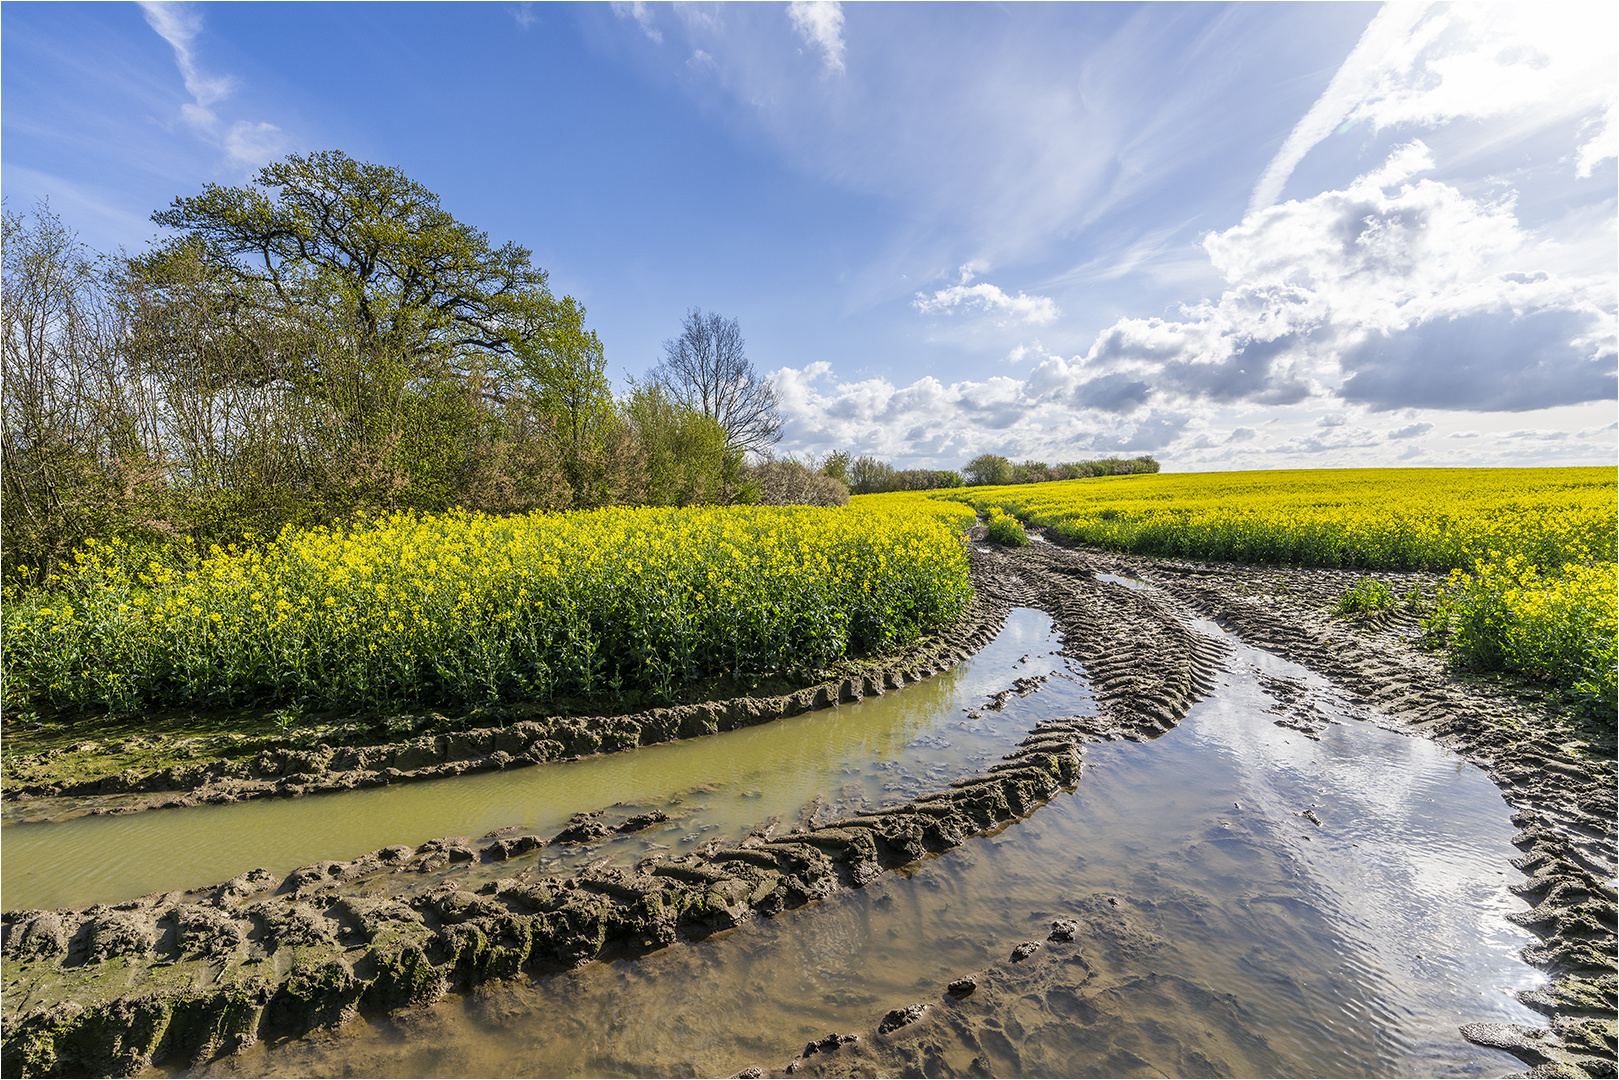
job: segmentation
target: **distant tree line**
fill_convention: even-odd
[[[1108,458],[1051,465],[1030,459],[1018,465],[999,455],[984,454],[975,458],[965,466],[964,472],[967,484],[977,486],[1020,484],[1093,477],[1153,473],[1160,472],[1160,464],[1148,455],[1130,459]]]
[[[974,486],[1019,484],[1092,477],[1159,472],[1160,464],[1149,456],[1128,459],[1108,458],[1051,465],[1031,460],[1018,465],[1001,456],[986,454],[974,458],[961,471],[924,469],[897,469],[889,463],[870,456],[854,457],[845,451],[833,451],[818,464],[821,475],[840,482],[853,494],[866,494]]]

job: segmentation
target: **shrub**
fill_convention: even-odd
[[[1019,547],[1027,545],[1029,541],[1023,525],[1017,518],[1007,515],[998,507],[989,509],[988,532],[989,539],[1010,547]]]
[[[848,486],[842,481],[815,471],[800,462],[788,459],[768,461],[741,469],[744,484],[751,483],[757,491],[757,504],[771,506],[803,505],[814,506],[845,506],[851,496]]]
[[[1508,556],[1478,564],[1472,572],[1455,571],[1441,589],[1434,611],[1424,625],[1448,639],[1454,661],[1461,667],[1483,671],[1510,670],[1560,686],[1579,702],[1612,720],[1616,697],[1616,637],[1619,633],[1616,600],[1619,577],[1614,564],[1569,564],[1546,574],[1520,557]]]

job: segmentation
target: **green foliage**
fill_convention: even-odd
[[[1092,477],[1157,473],[1160,469],[1159,463],[1147,456],[1130,459],[1109,458],[1049,465],[1044,462],[1028,460],[1017,466],[999,455],[985,454],[972,460],[964,469],[966,483],[975,486],[993,486],[1016,485]]]
[[[888,463],[871,456],[862,456],[854,461],[849,468],[849,487],[854,494],[873,494],[896,490],[893,483],[896,470]]]
[[[991,507],[988,511],[988,538],[1001,544],[1013,547],[1026,546],[1029,542],[1024,526],[1017,518],[1006,514],[1000,507]]]
[[[1011,463],[1005,458],[998,455],[984,454],[973,459],[964,467],[963,472],[968,484],[973,486],[1004,485],[1012,482],[1013,475]]]
[[[623,406],[640,452],[634,502],[650,506],[687,506],[701,504],[728,503],[737,492],[743,452],[728,447],[725,431],[715,419],[676,401],[658,384],[636,384]]]
[[[847,451],[836,450],[829,453],[821,464],[820,473],[825,476],[843,483],[848,486],[850,482],[849,468],[852,462],[851,456]]]
[[[549,515],[392,515],[344,529],[287,530],[271,544],[215,551],[182,567],[137,563],[115,543],[78,551],[75,568],[42,591],[9,588],[3,612],[5,706],[9,712],[36,704],[65,709],[278,704],[280,724],[296,724],[308,709],[381,707],[404,702],[452,704],[637,693],[667,700],[692,681],[723,675],[743,682],[774,673],[798,673],[913,640],[922,630],[957,618],[972,595],[955,507],[918,515],[913,509],[733,508],[614,509]]]
[[[4,444],[0,459],[5,505],[0,534],[5,569],[26,565],[38,583],[90,538],[188,545],[197,556],[220,544],[397,509],[436,513],[458,506],[493,513],[590,508],[639,500],[671,505],[726,501],[740,494],[740,451],[713,446],[713,423],[697,423],[667,401],[614,401],[601,344],[575,299],[551,295],[545,275],[515,243],[498,246],[439,207],[438,197],[398,171],[327,151],[274,162],[243,187],[211,185],[155,217],[179,233],[135,258],[98,259],[42,204],[29,219],[7,212],[4,229]]]
[[[1394,610],[1397,604],[1395,595],[1386,584],[1374,578],[1366,577],[1358,581],[1343,594],[1334,606],[1334,613],[1341,615],[1375,615]]]
[[[485,233],[461,223],[441,208],[436,195],[395,168],[359,162],[336,150],[292,156],[262,168],[254,182],[238,188],[209,183],[199,196],[179,197],[153,220],[182,234],[135,262],[135,270],[161,281],[173,259],[202,258],[223,312],[268,311],[288,324],[327,334],[333,327],[345,328],[362,358],[391,353],[403,358],[418,376],[446,364],[471,373],[478,355],[508,355],[517,342],[540,348],[567,317],[548,290],[546,272],[530,264],[531,252],[512,242],[495,249]],[[304,358],[290,355],[280,366],[281,373],[297,371]],[[319,369],[303,374],[319,381]]]
[[[1461,667],[1482,671],[1510,670],[1557,685],[1588,710],[1612,722],[1616,690],[1616,641],[1619,637],[1616,597],[1619,581],[1615,565],[1571,563],[1546,573],[1522,558],[1509,556],[1479,563],[1472,572],[1453,571],[1425,625],[1448,642],[1453,660]]]
[[[850,489],[842,482],[815,470],[810,465],[789,457],[780,460],[772,459],[742,468],[743,490],[734,501],[740,503],[780,506],[792,505],[841,506],[848,504]]]

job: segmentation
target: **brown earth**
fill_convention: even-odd
[[[1514,805],[1531,880],[1520,890],[1539,905],[1520,920],[1543,940],[1525,957],[1554,978],[1526,1001],[1550,1017],[1550,1029],[1463,1029],[1470,1039],[1509,1049],[1545,1075],[1614,1074],[1614,762],[1592,754],[1573,727],[1539,697],[1528,701],[1511,687],[1458,678],[1415,644],[1409,621],[1372,625],[1336,620],[1326,610],[1354,577],[1314,571],[1239,569],[1116,557],[1037,544],[1017,552],[985,547],[972,553],[979,602],[967,625],[939,636],[937,653],[914,662],[916,676],[963,658],[988,639],[1012,604],[1047,610],[1094,685],[1098,715],[1042,723],[1002,764],[906,806],[775,837],[766,830],[729,849],[715,844],[684,858],[643,860],[632,869],[596,867],[566,878],[537,877],[528,854],[538,848],[638,825],[583,814],[557,836],[447,839],[299,869],[281,880],[257,871],[215,888],[77,910],[4,914],[6,1075],[130,1074],[163,1059],[177,1066],[231,1052],[264,1037],[341,1023],[356,1011],[409,1008],[488,979],[578,965],[602,955],[642,952],[853,887],[1024,814],[1077,778],[1084,743],[1109,738],[1145,738],[1171,728],[1210,686],[1220,647],[1185,625],[1190,616],[1213,617],[1251,643],[1313,668],[1379,711],[1393,728],[1441,740],[1484,767]],[[904,1002],[861,1040],[833,1040],[786,1070],[837,1074],[979,1074],[1020,1066],[995,1056],[962,1000],[986,1007],[997,995],[1022,993],[1035,972],[1076,972],[1059,937],[980,975],[974,995],[931,1003]],[[690,729],[655,710],[636,729],[596,748],[626,746],[772,718],[752,702],[709,705]],[[233,797],[337,788],[356,770],[335,756],[298,773],[239,779]],[[390,782],[469,760],[515,754],[496,745],[471,759],[404,761],[362,771]],[[816,688],[805,705],[828,707],[891,682],[866,676]],[[1170,1007],[1195,988],[1155,984],[1131,990]],[[1076,993],[1084,979],[1048,975],[1046,992]],[[1097,572],[1149,581],[1144,590],[1098,581]],[[418,752],[451,755],[456,747],[435,744]]]

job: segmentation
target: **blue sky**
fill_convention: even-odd
[[[983,451],[1050,461],[1149,451],[1173,471],[1314,466],[1599,464],[1615,460],[1619,26],[1610,5],[1280,4],[1215,5],[761,4],[8,4],[0,15],[0,187],[14,212],[43,197],[97,249],[138,248],[156,233],[149,214],[211,182],[239,183],[282,154],[330,148],[404,169],[462,220],[531,248],[558,290],[583,301],[617,380],[644,373],[691,305],[739,318],[753,362],[776,381],[788,420],[782,451],[873,453],[903,465],[957,466]]]

